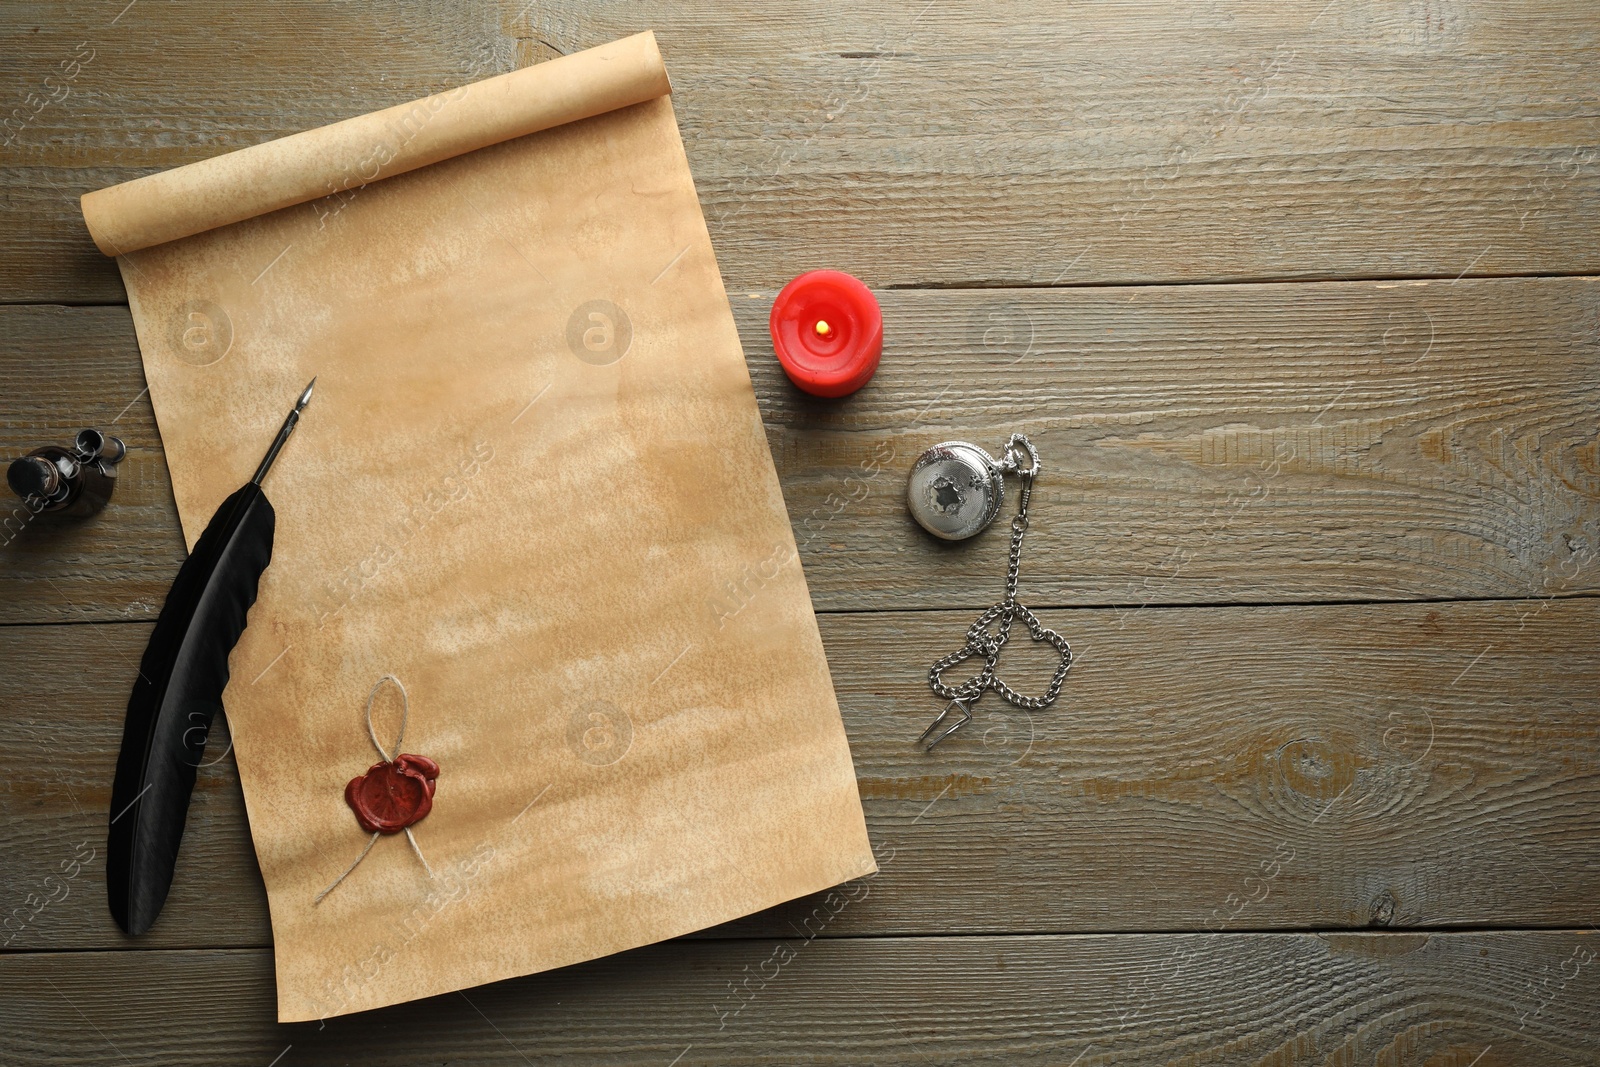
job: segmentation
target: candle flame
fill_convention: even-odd
[[[815,332],[819,337],[826,338],[832,335],[834,329],[824,320],[819,320],[815,325]]]

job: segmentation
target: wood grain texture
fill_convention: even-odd
[[[670,943],[559,971],[318,1024],[273,1024],[271,955],[262,950],[31,955],[0,957],[0,1041],[16,1065],[276,1063],[286,1067],[351,1064],[625,1064],[658,1067],[715,1064],[985,1064],[1099,1067],[1115,1064],[1340,1064],[1564,1067],[1598,1062],[1600,1038],[1592,1003],[1600,993],[1600,935],[1587,930],[1528,933],[1038,937]]]
[[[111,501],[101,513],[82,521],[34,513],[7,488],[0,500],[0,604],[0,622],[85,621],[128,618],[155,620],[184,557],[184,548],[170,482],[142,372],[131,318],[125,310],[14,306],[0,310],[0,380],[6,381],[5,418],[0,425],[0,444],[6,462],[42,444],[69,444],[79,429],[92,426],[121,437],[128,447]],[[43,613],[21,606],[41,597],[52,606]]]
[[[1592,652],[1600,599],[1507,603],[1047,612],[1045,621],[1071,638],[1079,658],[1057,708],[1031,716],[982,701],[973,724],[930,756],[911,743],[936,708],[925,683],[926,664],[958,644],[969,617],[944,611],[824,616],[823,631],[880,868],[864,899],[835,910],[826,893],[720,928],[720,936],[782,936],[800,929],[828,936],[975,932],[1581,925],[1600,921],[1600,666]],[[8,925],[9,949],[248,946],[269,944],[266,912],[232,760],[219,738],[201,775],[169,904],[151,935],[132,943],[113,928],[102,896],[104,824],[127,688],[147,625],[0,628],[0,660],[17,666],[0,681],[0,695],[15,716],[0,724],[2,900],[12,907],[38,896]],[[1049,665],[1020,646],[1007,653],[1003,673],[1026,692],[1041,687]],[[45,882],[84,848],[102,850],[65,888]],[[676,669],[705,669],[689,655]]]
[[[82,192],[402,101],[653,26],[674,77],[675,105],[724,273],[737,287],[776,287],[804,265],[852,270],[876,287],[1511,274],[1600,271],[1600,82],[1592,62],[1600,21],[1581,0],[1523,0],[1502,4],[1233,0],[1174,9],[1158,1],[1054,7],[975,0],[854,5],[848,18],[817,17],[813,6],[790,0],[753,12],[702,1],[675,5],[415,2],[222,10],[198,0],[111,11],[97,5],[9,4],[0,18],[0,86],[14,136],[0,152],[11,234],[0,254],[0,294],[9,301],[122,302],[113,266],[92,249],[75,205]]]
[[[996,449],[1013,430],[1029,432],[1045,459],[1023,571],[1023,600],[1038,606],[1571,596],[1600,590],[1600,436],[1600,279],[1568,278],[882,294],[889,344],[880,373],[865,390],[843,403],[809,399],[789,385],[772,355],[765,322],[772,294],[730,294],[817,609],[985,607],[1000,595],[1007,543],[1000,528],[956,547],[933,542],[906,517],[903,479],[917,453],[942,439],[963,438]],[[126,308],[0,308],[0,374],[15,384],[0,444],[11,455],[115,417],[133,449],[111,508],[88,523],[28,523],[0,549],[0,622],[153,619],[183,555],[177,520]],[[750,576],[732,575],[706,597],[736,604]]]

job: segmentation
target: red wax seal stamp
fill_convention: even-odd
[[[345,798],[364,831],[371,833],[395,834],[418,822],[430,812],[439,771],[438,763],[426,757],[401,753],[392,761],[382,761],[375,764],[363,775],[350,780],[345,791]]]
[[[403,684],[394,675],[384,674],[369,693],[366,709],[368,735],[381,760],[364,774],[349,781],[343,794],[363,830],[370,834],[366,847],[346,869],[314,898],[313,904],[318,904],[351,875],[367,856],[380,836],[403,833],[430,878],[434,875],[410,827],[429,815],[440,769],[435,761],[427,757],[400,752],[409,713],[409,697]],[[378,741],[372,713],[374,701],[385,683],[392,683],[399,691],[401,702],[400,726],[394,742],[394,756]]]
[[[883,337],[882,313],[878,303],[866,285],[849,274],[831,270],[815,270],[797,276],[780,291],[772,307],[769,326],[776,354],[790,380],[803,391],[820,397],[843,397],[861,388],[873,376],[879,364]]]

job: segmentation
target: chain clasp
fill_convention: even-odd
[[[935,746],[950,736],[970,721],[972,717],[969,705],[958,698],[951,699],[943,710],[918,738],[918,744],[926,741],[949,715],[952,708],[960,708],[960,717],[951,725],[926,745],[926,751],[931,752]]]
[[[1041,463],[1038,451],[1024,434],[1013,433],[1004,449],[1002,458],[998,464],[1001,470],[1015,474],[1026,482],[1040,474]],[[1021,466],[1019,460],[1025,456],[1028,460],[1028,467]]]

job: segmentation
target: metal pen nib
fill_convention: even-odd
[[[260,484],[275,460],[278,454],[299,421],[301,411],[305,408],[311,398],[316,379],[315,376],[302,393],[285,419],[277,435],[251,480],[255,484]]]

